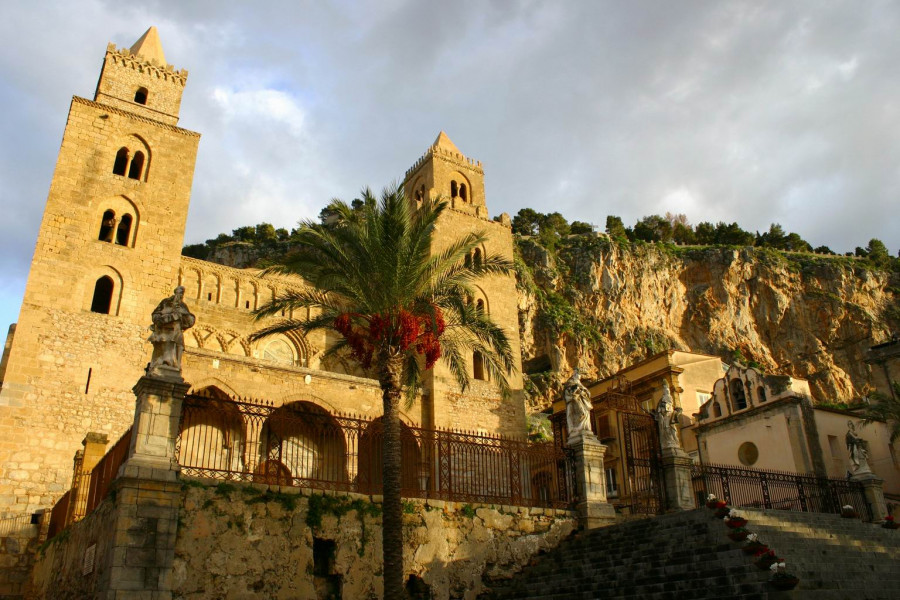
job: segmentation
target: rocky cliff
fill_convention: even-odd
[[[670,348],[714,354],[730,362],[738,355],[770,372],[809,379],[816,402],[843,402],[865,395],[871,388],[869,370],[863,361],[867,349],[900,328],[900,294],[897,273],[873,268],[867,261],[849,257],[780,252],[759,248],[689,247],[612,241],[603,235],[588,234],[564,238],[553,252],[545,249],[532,239],[518,239],[518,260],[520,328],[525,369],[531,376],[532,409],[548,404],[572,368],[579,365],[589,378],[602,378],[653,353]]]

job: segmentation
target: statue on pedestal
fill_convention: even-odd
[[[576,367],[571,377],[564,383],[564,397],[566,404],[566,409],[568,436],[568,444],[580,439],[585,435],[593,436],[590,423],[592,407],[589,390],[581,383],[579,371]]]
[[[847,447],[852,467],[853,475],[862,474],[871,472],[868,462],[868,443],[857,434],[854,421],[848,419],[848,430],[845,437]]]
[[[151,334],[149,340],[153,345],[153,352],[149,369],[149,373],[160,374],[166,370],[180,374],[184,343],[183,332],[193,326],[195,322],[195,317],[183,301],[184,289],[181,285],[174,289],[173,295],[161,301],[152,314]],[[159,369],[166,366],[169,369]]]
[[[663,394],[656,408],[652,413],[658,424],[661,448],[666,449],[681,449],[681,444],[678,435],[677,425],[679,418],[683,411],[680,407],[675,409],[668,382],[663,381]]]

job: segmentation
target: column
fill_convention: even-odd
[[[612,505],[608,503],[605,485],[604,459],[606,448],[591,432],[583,432],[581,436],[569,440],[568,445],[575,453],[575,478],[579,500],[576,506],[580,524],[585,529],[594,529],[612,524],[616,517],[615,511]]]

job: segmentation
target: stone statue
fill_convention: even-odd
[[[681,449],[681,444],[678,435],[678,431],[676,426],[683,411],[680,407],[675,409],[668,383],[664,381],[662,397],[653,413],[653,415],[658,424],[661,448],[666,449]]]
[[[848,419],[848,429],[845,438],[853,473],[854,475],[858,474],[869,473],[871,472],[868,462],[868,443],[856,433],[856,429],[854,421]]]
[[[580,439],[585,435],[593,435],[590,424],[590,415],[592,407],[589,390],[581,383],[579,371],[576,367],[571,377],[564,383],[564,397],[566,404],[567,425],[568,433],[568,444]]]
[[[151,359],[150,368],[151,373],[160,374],[160,367],[168,367],[180,374],[184,342],[183,332],[194,325],[195,317],[183,301],[184,289],[181,285],[174,289],[173,295],[161,301],[152,314],[153,325],[151,327],[152,333],[148,339],[153,345],[153,354]]]

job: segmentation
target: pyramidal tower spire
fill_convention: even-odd
[[[445,132],[442,129],[432,145],[433,148],[438,148],[449,151],[456,154],[462,154]]]
[[[130,48],[131,53],[142,57],[148,61],[154,61],[163,66],[167,64],[157,29],[155,26],[151,26]]]
[[[109,43],[94,100],[100,103],[170,125],[177,125],[182,94],[189,73],[185,70],[177,70],[167,63],[157,28],[151,25],[132,46],[119,48],[115,44]]]

